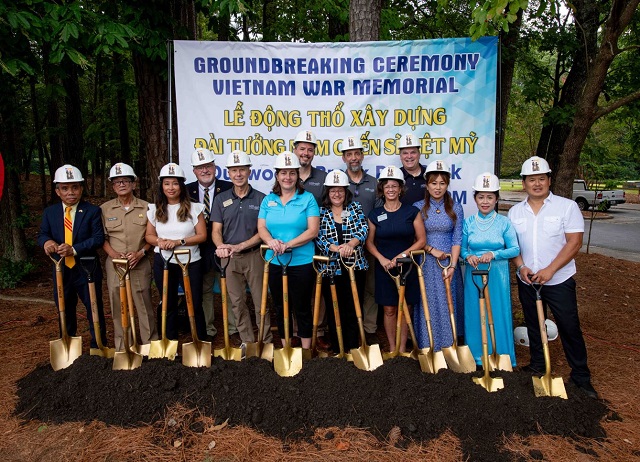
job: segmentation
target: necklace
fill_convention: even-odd
[[[395,209],[391,210],[391,209],[387,207],[387,203],[385,203],[383,207],[384,207],[384,209],[391,213],[396,211],[400,209],[399,208],[403,205],[401,203],[399,204],[398,205]]]
[[[479,218],[479,211],[475,216],[475,221],[477,226],[480,231],[486,231],[490,229],[497,217],[497,212],[493,211],[491,217],[492,218],[484,218],[486,219]]]
[[[431,200],[431,204],[435,210],[437,214],[439,214],[443,211],[440,208],[443,204],[444,206],[444,202],[441,204],[436,203],[434,200]]]

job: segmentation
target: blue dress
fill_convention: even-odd
[[[496,339],[496,349],[499,354],[510,354],[512,366],[516,367],[516,362],[513,333],[512,311],[510,287],[509,259],[516,257],[520,253],[516,233],[509,219],[493,211],[484,217],[480,212],[466,219],[464,223],[461,256],[464,260],[471,255],[480,256],[489,251],[494,252],[494,258],[491,263],[488,279],[489,296],[493,317]],[[466,341],[470,348],[477,364],[481,364],[482,346],[478,288],[474,284],[471,273],[474,268],[470,264],[465,264],[465,317]],[[493,353],[487,317],[487,333],[489,354]],[[488,264],[479,264],[478,269],[486,269]],[[481,277],[475,276],[476,281],[481,287]]]
[[[445,286],[442,276],[442,271],[435,258],[426,253],[422,268],[434,340],[433,351],[438,351],[453,344],[453,339]],[[462,245],[462,227],[464,219],[463,207],[457,202],[453,202],[453,209],[457,218],[454,224],[445,211],[444,200],[436,201],[431,198],[431,203],[428,213],[428,217],[424,222],[427,239],[427,246],[432,246],[449,254],[454,245]],[[451,280],[451,289],[458,336],[464,336],[465,330],[464,325],[463,284],[460,269],[458,265]],[[412,320],[418,342],[419,348],[425,348],[430,346],[422,302],[414,307]],[[421,210],[425,202],[421,200],[413,205]]]
[[[383,207],[374,208],[369,214],[368,218],[376,228],[374,243],[378,251],[386,258],[391,259],[412,246],[415,240],[415,231],[413,223],[420,210],[411,205],[403,204],[397,211],[389,212]],[[394,281],[376,259],[375,264],[375,303],[386,306],[397,306],[399,301],[398,290]],[[414,305],[418,303],[420,296],[417,275],[415,268],[409,273],[406,282],[405,298],[408,305]]]

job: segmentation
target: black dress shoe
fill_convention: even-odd
[[[546,368],[542,367],[540,368],[534,365],[529,364],[524,366],[523,366],[518,369],[519,371],[527,373],[534,375],[543,375],[544,373],[544,369]]]
[[[599,398],[598,394],[594,388],[593,387],[590,381],[579,383],[577,382],[573,379],[571,379],[572,383],[583,393],[588,397],[592,399],[597,399]]]

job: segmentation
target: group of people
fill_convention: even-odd
[[[508,354],[516,366],[511,309],[509,260],[515,264],[532,359],[522,370],[541,375],[545,368],[536,307],[536,291],[531,283],[544,285],[540,293],[555,318],[574,384],[595,399],[577,310],[574,255],[580,250],[584,223],[576,204],[550,192],[550,169],[544,158],[532,157],[523,164],[521,174],[527,199],[511,208],[507,217],[496,213],[500,186],[498,177],[488,172],[476,177],[473,188],[478,212],[465,219],[462,207],[448,191],[452,177],[448,165],[440,159],[421,166],[420,140],[411,133],[400,138],[398,145],[402,167],[386,166],[377,179],[363,171],[364,149],[359,136],[348,136],[342,140],[341,150],[346,169],[326,172],[312,165],[318,140],[310,130],[296,134],[293,152],[285,151],[275,157],[275,183],[267,196],[250,185],[251,161],[246,152],[232,151],[225,160],[231,182],[216,180],[214,156],[206,149],[197,149],[191,156],[196,182],[187,185],[185,172],[177,163],[162,166],[154,205],[134,196],[136,176],[130,166],[117,162],[108,175],[117,197],[98,208],[82,200],[82,173],[76,168],[65,164],[54,175],[55,188],[64,205],[53,205],[45,211],[38,241],[48,255],[56,253],[62,258],[95,254],[101,246],[107,254],[107,285],[112,306],[119,306],[118,280],[110,262],[115,258],[128,259],[143,344],[158,337],[156,314],[150,296],[151,274],[162,292],[165,260],[169,259],[167,337],[177,339],[177,292],[183,274],[172,256],[172,250],[190,249],[189,270],[199,339],[212,340],[215,335],[212,293],[217,259],[230,259],[226,274],[230,305],[229,328],[244,342],[255,342],[254,319],[258,320],[263,288],[264,259],[270,262],[268,280],[278,331],[284,343],[284,296],[287,296],[302,348],[311,348],[313,325],[312,303],[316,274],[313,255],[332,257],[322,265],[322,314],[328,333],[320,344],[335,349],[338,343],[333,309],[326,309],[336,293],[345,351],[360,346],[354,299],[361,301],[367,341],[375,341],[379,305],[390,348],[406,351],[407,327],[403,320],[399,346],[395,342],[399,300],[397,283],[388,274],[398,270],[398,260],[421,250],[422,281],[415,272],[408,273],[405,295],[419,348],[431,347],[437,351],[454,343],[449,311],[452,304],[458,340],[468,344],[477,363],[481,364],[482,348],[478,293],[471,272],[475,269],[489,269],[488,285],[495,327],[497,353]],[[74,336],[77,296],[90,307],[83,272],[66,264],[64,281],[68,331]],[[433,335],[431,346],[420,295],[420,283],[426,290]],[[113,316],[116,348],[121,349],[123,335],[118,316]],[[245,301],[248,284],[256,312],[253,317]],[[104,316],[98,291],[99,326],[104,334]],[[268,315],[262,341],[272,342]],[[353,294],[347,265],[353,270],[357,295]],[[282,274],[289,274],[288,294],[283,293]],[[153,266],[144,256],[153,249]],[[72,225],[72,236],[64,232],[65,226]],[[93,276],[100,287],[101,272]],[[263,243],[270,249],[261,256]]]

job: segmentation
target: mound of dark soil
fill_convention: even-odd
[[[344,361],[333,359],[315,359],[305,363],[301,372],[291,379],[278,376],[269,362],[255,358],[236,363],[214,358],[211,368],[190,368],[169,360],[149,360],[133,371],[111,371],[112,361],[100,357],[83,355],[67,369],[55,372],[46,363],[19,381],[17,414],[25,419],[58,422],[99,420],[112,425],[132,426],[150,423],[163,418],[168,406],[178,401],[212,416],[219,422],[228,418],[231,425],[246,425],[283,439],[309,437],[317,427],[346,426],[366,428],[383,440],[394,425],[400,427],[403,436],[421,442],[437,437],[448,428],[461,439],[464,452],[473,460],[510,460],[508,456],[497,449],[503,434],[527,436],[541,432],[568,437],[600,438],[606,436],[600,422],[607,412],[606,404],[585,398],[572,384],[566,384],[569,399],[534,397],[531,375],[518,372],[496,374],[504,379],[504,389],[492,394],[472,382],[472,374],[457,374],[444,369],[435,375],[421,373],[417,360],[400,358],[387,362],[375,371],[365,372]]]

